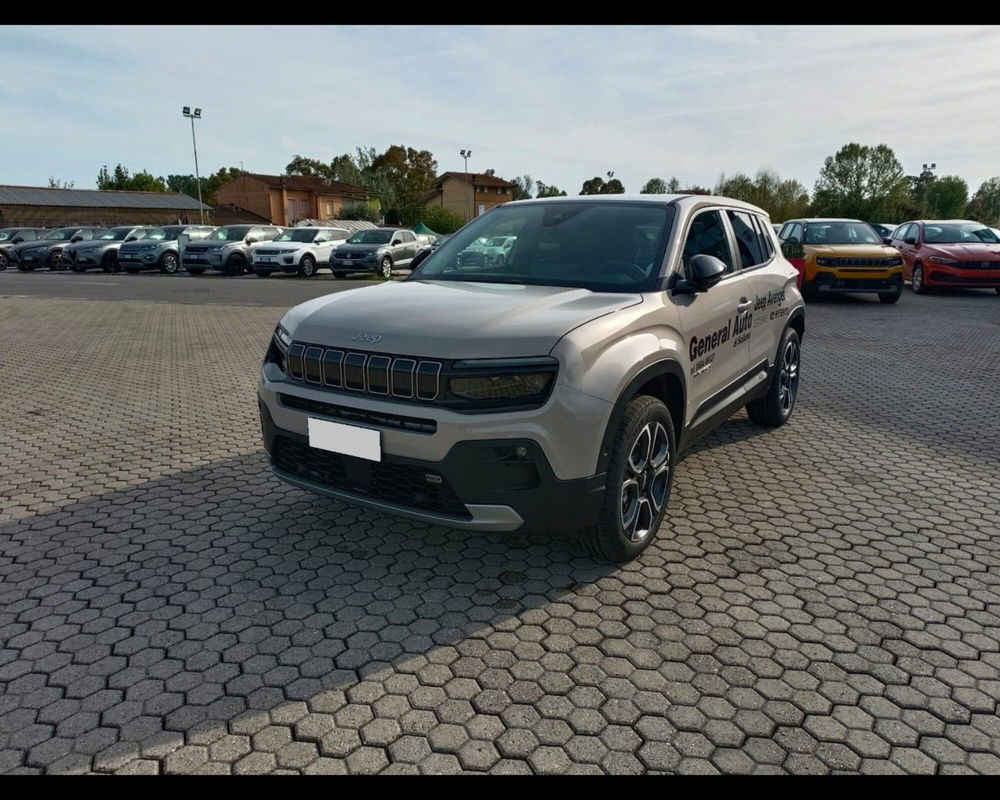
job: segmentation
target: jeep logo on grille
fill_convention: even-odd
[[[359,341],[371,344],[375,344],[382,340],[382,334],[370,333],[361,331],[357,333],[352,337],[352,341]]]

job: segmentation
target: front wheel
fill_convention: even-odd
[[[7,268],[9,263],[7,254],[0,249],[0,271],[5,271]]]
[[[102,260],[102,270],[106,273],[113,273],[118,271],[117,254],[113,252],[108,252]]]
[[[176,274],[180,267],[179,259],[176,253],[168,252],[160,258],[160,271],[165,274]]]
[[[227,271],[229,275],[238,276],[243,274],[246,270],[246,259],[240,254],[234,254],[229,259],[227,266]]]
[[[918,264],[914,266],[911,281],[911,286],[914,293],[919,294],[925,294],[928,292],[928,288],[925,282],[923,266]]]
[[[47,265],[51,271],[61,271],[65,269],[65,265],[62,260],[62,256],[61,252],[52,252],[47,259]]]
[[[597,523],[585,532],[585,544],[596,558],[610,562],[621,562],[637,557],[652,541],[663,519],[669,499],[676,460],[675,435],[669,410],[658,398],[642,394],[627,404],[618,429],[608,467],[604,501]]]
[[[310,256],[304,255],[301,260],[298,269],[298,274],[304,278],[312,278],[316,273],[316,267],[315,260]]]
[[[383,279],[387,279],[391,278],[393,264],[392,259],[388,256],[384,256],[381,261],[379,268],[379,274]]]
[[[890,292],[880,292],[878,295],[880,302],[884,304],[893,304],[899,301],[902,293],[901,289]]]
[[[747,404],[746,408],[751,421],[758,425],[769,427],[780,427],[790,418],[797,397],[800,375],[800,340],[797,332],[791,327],[785,329],[778,351],[777,363],[766,395]]]

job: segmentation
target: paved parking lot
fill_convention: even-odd
[[[272,479],[261,451],[254,388],[262,351],[291,291],[254,278],[236,279],[215,295],[200,292],[207,280],[88,275],[100,288],[57,298],[64,275],[1,276],[0,310],[0,772],[614,772],[1000,772],[1000,509],[997,482],[1000,448],[1000,297],[986,291],[920,298],[907,292],[897,306],[841,298],[808,306],[801,402],[790,425],[765,434],[739,414],[687,455],[678,471],[670,516],[658,539],[639,560],[621,569],[597,565],[570,539],[459,532],[398,520],[306,494]],[[334,283],[290,282],[318,295]]]

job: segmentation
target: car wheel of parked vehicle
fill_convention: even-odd
[[[187,272],[192,275],[200,275],[204,274],[205,270],[204,268],[187,268]]]
[[[882,292],[878,295],[881,303],[888,304],[893,304],[899,301],[902,294],[901,287],[899,290],[891,292]]]
[[[795,329],[790,327],[785,330],[779,347],[777,363],[766,395],[747,404],[746,409],[750,420],[756,424],[769,427],[780,427],[791,417],[799,387],[801,350],[799,336]]]
[[[237,253],[230,256],[227,263],[227,270],[228,274],[236,276],[244,274],[246,270],[246,258],[241,254]]]
[[[2,251],[0,251],[0,271],[3,271],[7,269],[9,261],[7,255]]]
[[[927,294],[928,288],[924,280],[924,274],[922,265],[916,264],[913,269],[911,280],[911,286],[914,293],[921,294]]]
[[[160,272],[167,274],[174,274],[178,272],[179,268],[179,260],[177,254],[168,251],[161,257],[159,266]]]
[[[51,271],[61,271],[65,269],[65,266],[62,261],[62,256],[61,252],[51,252],[47,259],[47,265]]]
[[[115,252],[109,252],[103,257],[101,266],[103,271],[107,273],[112,273],[118,271],[117,256]]]
[[[387,279],[391,278],[393,263],[390,256],[386,255],[381,259],[379,270],[379,275],[384,278]]]
[[[271,274],[270,270],[265,270],[259,269],[254,271],[256,276],[260,278],[269,278]]]
[[[307,278],[313,277],[316,273],[316,266],[315,261],[310,255],[304,255],[301,260],[298,267],[298,273],[300,277]]]
[[[594,556],[605,561],[619,562],[633,558],[643,551],[654,537],[664,516],[669,500],[676,457],[675,436],[669,409],[658,399],[647,394],[631,399],[626,407],[614,442],[608,467],[605,497],[600,515],[595,525],[586,531],[585,543]]]

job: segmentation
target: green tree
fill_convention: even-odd
[[[49,177],[48,182],[49,188],[57,188],[70,189],[74,188],[75,181],[64,181],[53,177]]]
[[[966,211],[966,216],[993,227],[1000,225],[1000,177],[992,177],[982,183],[972,198]]]
[[[557,186],[544,184],[541,180],[536,183],[537,189],[536,197],[539,198],[565,196],[567,196],[566,191],[559,189]]]
[[[668,193],[668,189],[666,181],[659,177],[649,179],[639,192],[642,194],[664,194]]]
[[[360,186],[364,183],[362,173],[355,160],[350,154],[345,153],[332,159],[330,165],[330,177],[335,180],[348,184],[356,186]]]
[[[625,188],[619,179],[615,178],[612,178],[605,183],[601,193],[606,194],[620,194],[625,193]]]
[[[513,200],[519,200],[530,199],[532,196],[532,192],[535,186],[535,182],[530,175],[516,176],[510,181],[514,184],[513,195]]]
[[[850,142],[825,160],[815,187],[814,196],[814,214],[857,218],[874,221],[891,218],[908,196],[907,180],[900,163],[891,149],[883,143],[873,147]]]
[[[948,175],[935,179],[928,188],[927,201],[931,217],[942,219],[950,219],[962,217],[969,203],[968,186],[965,180],[955,175]]]
[[[333,178],[332,172],[330,166],[317,159],[307,158],[296,154],[285,168],[285,175],[291,175]]]
[[[753,179],[740,173],[731,177],[721,176],[714,190],[715,194],[745,201],[761,207],[776,221],[782,221],[804,215],[809,203],[809,197],[804,185],[793,179],[782,180],[773,170],[760,170]]]
[[[223,186],[243,174],[242,170],[236,167],[221,168],[215,173],[201,179],[202,200],[207,204],[214,205],[216,192]],[[194,198],[198,198],[198,185],[195,175],[169,175],[165,178],[162,177],[158,179],[165,183],[169,191],[184,193]]]
[[[361,202],[348,203],[343,206],[339,214],[339,219],[350,220],[366,220],[377,224],[380,220],[381,215],[378,210],[369,204]]]
[[[439,234],[450,234],[455,232],[465,224],[465,220],[463,216],[440,206],[429,206],[424,209],[421,221],[428,227]]]
[[[403,224],[414,224],[421,216],[427,196],[433,188],[437,175],[437,162],[429,151],[393,144],[384,152],[371,159],[370,166],[363,170],[364,176],[369,185],[380,194],[386,209],[386,221],[390,216],[390,211],[395,211]]]
[[[144,170],[131,175],[129,170],[119,163],[113,173],[109,173],[107,166],[103,166],[99,172],[97,180],[97,187],[101,190],[121,190],[163,192],[169,191],[166,183],[160,178],[155,177],[147,171]]]
[[[589,195],[606,193],[605,189],[606,183],[604,179],[596,175],[595,177],[584,182],[579,195]]]

